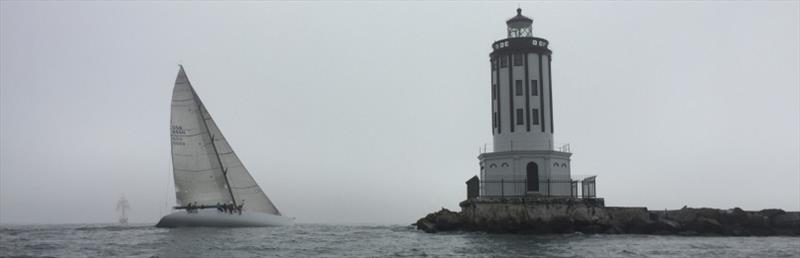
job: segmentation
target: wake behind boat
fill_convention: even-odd
[[[248,227],[293,225],[293,219],[283,216],[258,185],[238,158],[192,87],[181,65],[173,90],[171,114],[171,138],[173,170],[178,211],[163,217],[155,227]]]

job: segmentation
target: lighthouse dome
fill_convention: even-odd
[[[508,38],[521,37],[532,37],[532,24],[533,20],[521,14],[522,10],[521,8],[517,8],[517,15],[511,18],[506,22],[508,27]]]

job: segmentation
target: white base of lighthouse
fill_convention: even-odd
[[[481,181],[480,196],[490,197],[539,195],[548,196],[559,196],[568,197],[577,195],[577,185],[571,180],[570,165],[570,159],[571,153],[549,150],[520,150],[516,151],[509,151],[484,153],[479,156],[481,171],[480,177]]]

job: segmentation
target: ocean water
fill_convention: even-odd
[[[20,257],[800,257],[800,237],[697,237],[630,235],[595,235],[573,234],[540,236],[500,235],[461,232],[457,233],[427,234],[407,226],[360,226],[303,224],[287,227],[255,228],[194,228],[162,229],[147,225],[116,226],[95,224],[91,225],[34,225],[24,226],[8,225],[0,226],[0,256]]]

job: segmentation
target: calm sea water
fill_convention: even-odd
[[[110,225],[68,225],[0,226],[0,256],[49,257],[110,257],[114,256],[137,257],[423,257],[427,256],[434,257],[800,257],[800,237],[695,237],[628,235],[587,235],[579,234],[536,236],[508,235],[493,235],[481,233],[462,233],[426,234],[407,226],[354,226],[302,224],[290,227],[221,229],[217,228],[199,228],[161,229],[148,225],[114,226]]]

